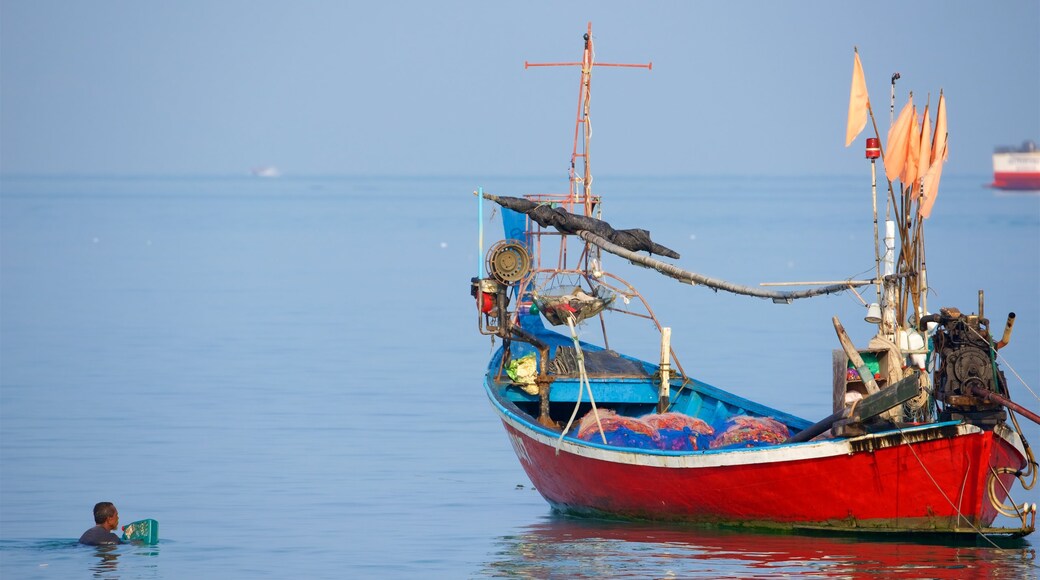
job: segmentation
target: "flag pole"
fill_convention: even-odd
[[[894,72],[891,77],[890,92],[890,129],[894,122],[894,114],[895,92],[896,81],[901,78],[900,72]],[[894,204],[894,195],[893,198],[889,203],[886,203],[886,222],[890,219],[892,204]]]
[[[478,199],[478,252],[477,256],[478,264],[478,278],[483,279],[484,277],[483,234],[483,223],[484,219],[483,200],[484,196],[483,187],[478,187],[477,195]]]
[[[883,280],[881,274],[881,261],[879,245],[880,244],[876,212],[875,208],[875,254],[877,273],[876,290],[878,294],[879,303],[884,303],[889,296],[883,287]],[[868,99],[867,107],[869,115],[879,143],[879,151],[883,164],[885,161],[885,153],[880,138],[880,134],[872,107]],[[888,179],[886,174],[889,198],[887,207],[895,205],[896,200],[892,181]],[[888,323],[894,321],[889,321],[883,313],[882,322],[878,332],[883,334],[886,330],[894,332]],[[907,253],[907,239],[900,234],[900,245],[901,255],[905,257]],[[887,215],[885,221],[890,221]]]
[[[874,245],[876,268],[876,273],[875,282],[877,300],[879,304],[883,301],[883,295],[881,271],[881,262],[879,244],[879,236],[876,185],[876,163],[872,158],[871,163],[874,236]],[[885,160],[884,147],[881,140],[879,131],[869,98],[867,104],[868,111],[878,144],[879,154],[883,164]],[[887,178],[890,197],[892,194],[892,183]],[[879,335],[882,329],[883,320],[879,327]]]
[[[877,187],[876,168],[876,159],[871,158],[871,174],[872,180],[871,185],[873,212],[874,246],[876,269],[876,293],[878,303],[882,303],[881,272],[881,263],[879,250],[878,233]],[[879,322],[879,334],[882,329]],[[878,137],[879,149],[880,151],[880,140]]]

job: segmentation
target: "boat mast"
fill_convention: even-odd
[[[594,63],[595,55],[592,32],[592,25],[590,21],[584,37],[584,48],[582,62],[535,63],[525,62],[525,69],[532,67],[571,66],[582,66],[577,113],[575,123],[574,141],[569,172],[571,203],[583,203],[585,214],[591,216],[593,207],[591,189],[592,179],[590,167],[589,149],[591,134],[590,101],[591,75],[594,66],[598,66],[652,69],[652,61],[645,64]],[[582,164],[580,176],[577,165],[579,159]]]

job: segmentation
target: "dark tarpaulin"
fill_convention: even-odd
[[[678,253],[651,240],[649,231],[641,229],[616,230],[608,222],[590,217],[571,213],[561,208],[553,208],[546,204],[539,204],[524,198],[484,194],[485,198],[495,202],[504,207],[527,215],[542,227],[552,227],[565,234],[575,234],[580,231],[589,231],[621,247],[634,252],[643,251],[675,259],[681,258]]]

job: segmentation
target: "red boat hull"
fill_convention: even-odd
[[[986,491],[992,467],[1024,468],[1024,452],[1016,435],[1003,427],[989,432],[970,425],[945,424],[937,427],[815,443],[688,454],[647,453],[558,440],[503,412],[502,419],[516,453],[533,484],[553,507],[566,512],[626,518],[785,528],[816,527],[856,530],[959,531],[990,526],[998,515]],[[1004,500],[1015,478],[1008,473],[994,486],[998,500]]]
[[[992,187],[1000,189],[1015,190],[1040,190],[1040,172],[998,172],[994,174],[994,180]]]

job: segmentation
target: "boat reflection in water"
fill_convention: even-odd
[[[996,546],[983,539],[970,543],[952,540],[940,544],[934,536],[927,544],[918,536],[910,543],[905,536],[888,541],[850,536],[819,536],[708,529],[674,525],[583,519],[554,515],[499,539],[494,557],[479,575],[527,578],[622,577],[647,578],[743,578],[773,576],[793,576],[813,578],[1034,578],[1038,572],[1035,549],[1024,539],[1006,539]]]

